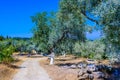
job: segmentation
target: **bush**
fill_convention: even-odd
[[[4,42],[1,42],[0,47],[0,62],[8,63],[12,61],[13,61],[12,54],[15,50],[15,47],[12,45],[6,44],[5,45],[6,41],[2,41]]]
[[[106,55],[104,49],[105,51],[105,46],[102,42],[98,41],[86,41],[85,43],[81,43],[77,42],[74,47],[75,53],[79,53],[77,55],[81,56],[82,57],[94,59],[102,59],[106,58]]]
[[[107,54],[107,55],[109,59],[112,63],[116,62],[120,62],[120,46],[115,45],[111,45],[105,48],[107,48],[107,52],[106,50]]]

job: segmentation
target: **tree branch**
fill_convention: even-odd
[[[87,15],[85,11],[81,11],[82,14],[88,19],[96,23],[97,24],[99,24],[98,21],[93,19],[88,16]]]
[[[52,48],[50,48],[50,52],[55,48],[57,44],[63,40],[65,36],[69,31],[64,31],[61,37],[55,42],[54,43]]]

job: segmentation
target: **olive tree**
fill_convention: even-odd
[[[100,27],[102,28],[105,39],[106,48],[106,52],[108,55],[110,59],[110,60],[114,62],[114,61],[118,61],[120,60],[119,55],[120,57],[120,46],[119,48],[120,44],[120,35],[119,37],[120,33],[120,1],[118,0],[105,0],[107,1],[102,1],[95,9],[95,10],[91,12],[100,18],[99,21],[99,25],[101,25]]]
[[[33,29],[33,39],[39,46],[40,50],[45,51],[43,52],[47,52],[48,47],[47,42],[48,44],[49,31],[48,20],[47,13],[45,12],[41,12],[43,13],[38,13],[34,16],[31,16],[32,20],[35,25],[35,27]]]
[[[119,61],[120,60],[119,58],[120,52],[119,54],[120,50],[120,37],[118,36],[120,33],[120,1],[118,0],[75,0],[78,1],[79,11],[83,14],[85,18],[91,21],[96,23],[96,25],[94,29],[98,29],[103,33],[105,40],[106,48],[105,50],[111,60],[114,61],[115,58],[115,61]],[[68,0],[64,0],[66,1]]]

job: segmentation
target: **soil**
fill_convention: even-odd
[[[15,74],[16,74],[19,68],[18,65],[19,65],[23,62],[21,61],[17,60],[19,61],[13,62],[15,63],[5,64],[0,64],[0,80],[12,80],[12,79],[14,75]]]
[[[20,66],[25,59],[22,57],[18,57],[17,54],[19,53],[15,53],[15,55],[13,55],[13,56],[15,60],[15,61],[11,63],[6,63],[8,64],[4,63],[0,63],[0,80],[12,80],[13,76],[17,73],[19,69],[19,64]]]
[[[46,72],[39,64],[39,61],[43,58],[39,58],[38,56],[38,59],[36,55],[35,57],[30,58],[32,57],[28,58],[26,58],[28,59],[24,61],[22,65],[20,65],[20,68],[18,72],[13,78],[12,80],[51,80]]]
[[[48,74],[51,78],[53,80],[78,80],[77,74],[78,76],[79,69],[73,69],[65,67],[65,65],[68,65],[77,64],[81,62],[84,62],[88,59],[84,58],[77,58],[73,56],[68,55],[68,56],[65,57],[61,56],[55,58],[55,60],[54,65],[49,65],[49,59],[47,57],[45,58],[41,61],[40,60],[40,65],[46,70]],[[109,63],[109,61],[107,60],[103,60],[101,61],[96,61],[96,64],[100,63],[103,64],[108,65]]]
[[[46,58],[44,58],[41,62],[40,60],[40,65],[45,69],[51,78],[53,80],[78,80],[77,76],[79,69],[71,69],[63,66],[63,65],[77,63],[81,61],[79,58],[79,60],[74,58],[73,56],[66,56],[68,57],[63,58],[65,57],[59,57],[55,59],[54,65],[49,65],[49,60]],[[83,58],[82,60],[84,60]]]

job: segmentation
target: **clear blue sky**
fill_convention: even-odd
[[[0,3],[0,35],[6,36],[9,35],[7,36],[18,37],[31,37],[32,35],[31,30],[33,26],[33,23],[31,21],[30,16],[34,15],[38,12],[48,11],[46,12],[56,11],[58,10],[58,6],[59,0],[1,0]],[[87,32],[87,37],[90,39],[98,38],[100,33],[96,32],[92,34],[88,34]],[[89,21],[86,23],[90,24],[95,25]]]
[[[47,12],[53,11],[57,11],[58,9],[58,1],[60,0],[0,0],[0,35],[2,35],[6,36],[7,35],[12,36],[27,37],[31,36],[31,30],[33,26],[33,23],[31,21],[30,16],[34,15],[38,12],[48,11]]]

